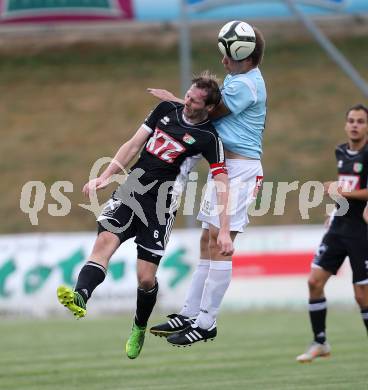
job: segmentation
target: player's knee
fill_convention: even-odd
[[[318,278],[311,276],[310,278],[309,276],[308,283],[309,291],[314,293],[318,292],[322,293],[323,292],[324,284],[322,280]]]
[[[357,303],[359,307],[364,307],[365,305],[364,306],[364,301],[363,297],[359,294],[355,294],[355,300]]]
[[[367,308],[368,306],[368,297],[366,292],[362,289],[357,290],[357,288],[354,294],[355,294],[355,299],[360,308]]]
[[[151,289],[155,286],[156,281],[155,276],[154,276],[147,274],[140,274],[142,275],[138,275],[138,284],[139,288],[143,289],[143,290],[147,291]]]

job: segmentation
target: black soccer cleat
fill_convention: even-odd
[[[209,329],[203,329],[196,325],[192,324],[185,329],[179,332],[173,334],[167,337],[167,341],[173,345],[180,347],[181,346],[189,346],[197,342],[211,340],[213,340],[217,335],[216,321]]]
[[[186,328],[195,321],[191,318],[178,314],[171,314],[167,316],[169,319],[167,322],[151,327],[149,331],[156,336],[162,336],[166,337],[182,330]]]

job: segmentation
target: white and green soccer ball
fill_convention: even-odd
[[[256,43],[256,37],[255,33],[253,29],[248,23],[240,21],[232,21],[225,24],[221,29],[218,36],[218,46],[221,53],[232,59],[237,61],[246,59],[253,51],[255,47]]]

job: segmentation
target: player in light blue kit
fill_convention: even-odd
[[[243,22],[235,21],[227,23],[219,32],[219,48],[223,55],[222,62],[228,74],[224,81],[222,89],[222,99],[211,118],[223,142],[230,185],[230,229],[233,242],[238,232],[242,232],[249,221],[247,211],[250,204],[255,198],[263,178],[263,174],[261,162],[263,134],[266,116],[266,86],[258,66],[261,62],[264,51],[264,38],[259,30]],[[216,319],[222,300],[231,281],[232,269],[232,257],[221,255],[216,240],[219,230],[219,218],[216,209],[217,202],[215,188],[209,175],[207,190],[198,217],[202,224],[202,233],[200,243],[200,260],[193,275],[184,305],[179,314],[170,314],[167,322],[153,327],[149,330],[156,335],[165,336],[170,343],[180,346],[189,345],[196,342],[214,338],[217,334]],[[238,31],[254,38],[250,50],[230,50],[227,44]],[[182,101],[168,91],[157,89],[148,89],[153,95],[163,100]]]

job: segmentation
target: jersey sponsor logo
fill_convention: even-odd
[[[349,192],[351,191],[360,189],[360,176],[358,175],[354,175],[340,174],[338,178],[338,183],[344,192]]]
[[[256,198],[261,187],[263,183],[263,176],[256,176],[256,182],[255,187],[253,193],[253,198]]]
[[[359,173],[362,172],[363,168],[363,164],[359,162],[357,162],[353,164],[353,170],[355,173]]]
[[[168,163],[173,163],[177,157],[181,154],[186,150],[184,146],[178,141],[171,137],[160,129],[156,128],[154,133],[149,139],[146,145],[146,151],[156,156],[160,159]]]
[[[339,160],[337,164],[338,169],[339,168],[342,168],[343,166],[343,160]]]
[[[183,136],[183,141],[186,143],[191,145],[192,144],[197,141],[192,137],[192,136],[187,133]]]
[[[159,121],[162,123],[166,125],[168,124],[170,120],[169,117],[166,116],[164,117]]]

